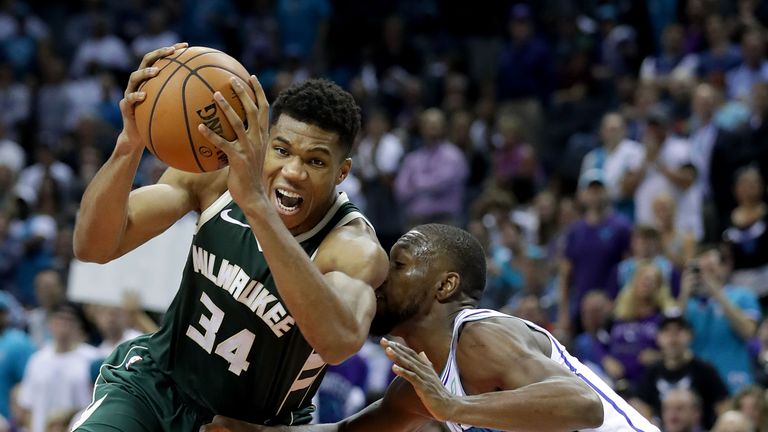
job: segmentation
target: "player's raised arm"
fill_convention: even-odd
[[[113,153],[90,182],[83,196],[74,232],[74,253],[82,261],[107,262],[133,249],[166,229],[182,216],[195,208],[196,203],[189,191],[189,175],[169,169],[158,184],[131,192],[133,181],[145,146],[138,134],[134,114],[134,105],[145,98],[144,93],[138,90],[140,84],[156,75],[158,70],[152,66],[158,59],[173,54],[175,50],[185,47],[185,42],[153,51],[145,55],[138,69],[132,73],[120,104],[124,127],[117,140]]]
[[[326,362],[336,364],[358,351],[364,342],[375,310],[374,289],[385,280],[388,267],[387,257],[371,228],[359,221],[333,229],[322,243],[313,264],[294,236],[308,232],[320,223],[337,199],[336,187],[349,173],[351,161],[347,156],[359,124],[358,108],[349,94],[329,82],[317,82],[316,86],[297,90],[297,94],[283,95],[286,112],[281,114],[277,101],[271,131],[269,123],[269,104],[257,78],[252,76],[249,81],[256,95],[256,102],[250,98],[238,80],[232,80],[232,87],[244,106],[248,128],[218,91],[213,97],[237,134],[237,140],[227,141],[202,124],[198,131],[226,153],[229,163],[228,188],[235,202],[240,206],[260,244],[282,299],[307,341]],[[304,108],[322,101],[316,108]]]
[[[434,418],[441,421],[497,430],[534,431],[568,431],[597,428],[603,424],[603,407],[599,396],[582,380],[552,361],[536,347],[534,341],[519,335],[530,331],[521,323],[511,320],[493,323],[470,324],[463,330],[459,344],[458,357],[464,389],[473,389],[476,394],[462,397],[451,394],[443,385],[429,361],[406,346],[393,342],[385,342],[387,355],[395,362],[394,371],[412,384],[424,405]]]

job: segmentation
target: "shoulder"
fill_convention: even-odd
[[[377,240],[375,232],[362,218],[358,218],[345,225],[333,229],[322,242],[318,250],[315,261],[322,272],[337,270],[344,270],[344,268],[362,267],[378,274],[374,279],[384,279],[388,268],[388,256]]]
[[[526,325],[520,320],[510,316],[485,319],[466,323],[463,328],[458,340],[456,356],[463,378],[467,378],[471,381],[493,381],[517,358],[529,355],[537,350],[536,341],[532,338]]]

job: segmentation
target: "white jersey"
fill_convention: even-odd
[[[551,360],[557,363],[577,376],[590,386],[599,396],[603,404],[604,418],[603,424],[595,429],[585,429],[582,431],[615,432],[621,431],[648,432],[656,432],[660,431],[618,395],[592,371],[567,352],[563,346],[548,332],[542,328],[526,320],[521,320],[530,328],[546,335],[551,340]],[[484,309],[468,309],[462,311],[456,318],[454,322],[452,340],[448,360],[441,376],[442,383],[451,393],[461,397],[466,395],[460,380],[460,373],[456,358],[457,341],[463,325],[468,322],[497,317],[519,319],[496,311]],[[493,431],[492,429],[482,428],[448,422],[447,425],[452,432],[475,431]]]

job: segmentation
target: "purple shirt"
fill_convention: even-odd
[[[583,219],[572,224],[566,236],[564,256],[571,262],[572,266],[570,293],[570,307],[573,316],[578,316],[579,305],[584,295],[589,291],[595,289],[604,290],[609,297],[615,298],[618,291],[617,267],[623,256],[629,248],[631,231],[628,223],[624,218],[614,215],[609,215],[600,223],[596,225],[589,225]]]
[[[648,317],[640,319],[628,321],[615,321],[611,330],[609,354],[615,358],[624,366],[625,372],[625,378],[635,385],[642,377],[646,367],[640,363],[639,356],[642,351],[649,348],[656,349],[656,335],[661,318],[661,314],[657,313]]]
[[[395,192],[397,200],[403,204],[405,213],[408,217],[427,218],[432,216],[449,215],[455,217],[459,215],[463,209],[464,187],[468,172],[467,162],[463,153],[454,145],[445,141],[433,147],[423,147],[407,154],[395,181]]]

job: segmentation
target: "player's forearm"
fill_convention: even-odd
[[[511,390],[457,398],[454,407],[446,420],[456,423],[471,425],[480,428],[538,432],[543,430],[550,431],[568,431],[597,428],[602,424],[604,415],[601,401],[595,392],[572,379],[566,378],[553,378],[546,381]]]
[[[118,247],[125,230],[128,218],[128,198],[132,188],[133,180],[141,158],[141,152],[122,153],[116,149],[109,160],[103,165],[91,181],[85,191],[81,203],[73,235],[73,244],[75,255],[83,261],[104,262],[108,261]]]
[[[288,230],[268,200],[264,201],[245,211],[246,217],[263,249],[264,254],[281,297],[307,341],[321,356],[328,363],[339,363],[356,352],[363,344],[372,317],[360,313],[359,308],[371,310],[371,305],[359,305],[351,302],[355,299],[345,299],[340,291],[335,289],[332,282],[343,276],[330,274],[326,277],[316,267]],[[376,302],[371,288],[371,301]]]

